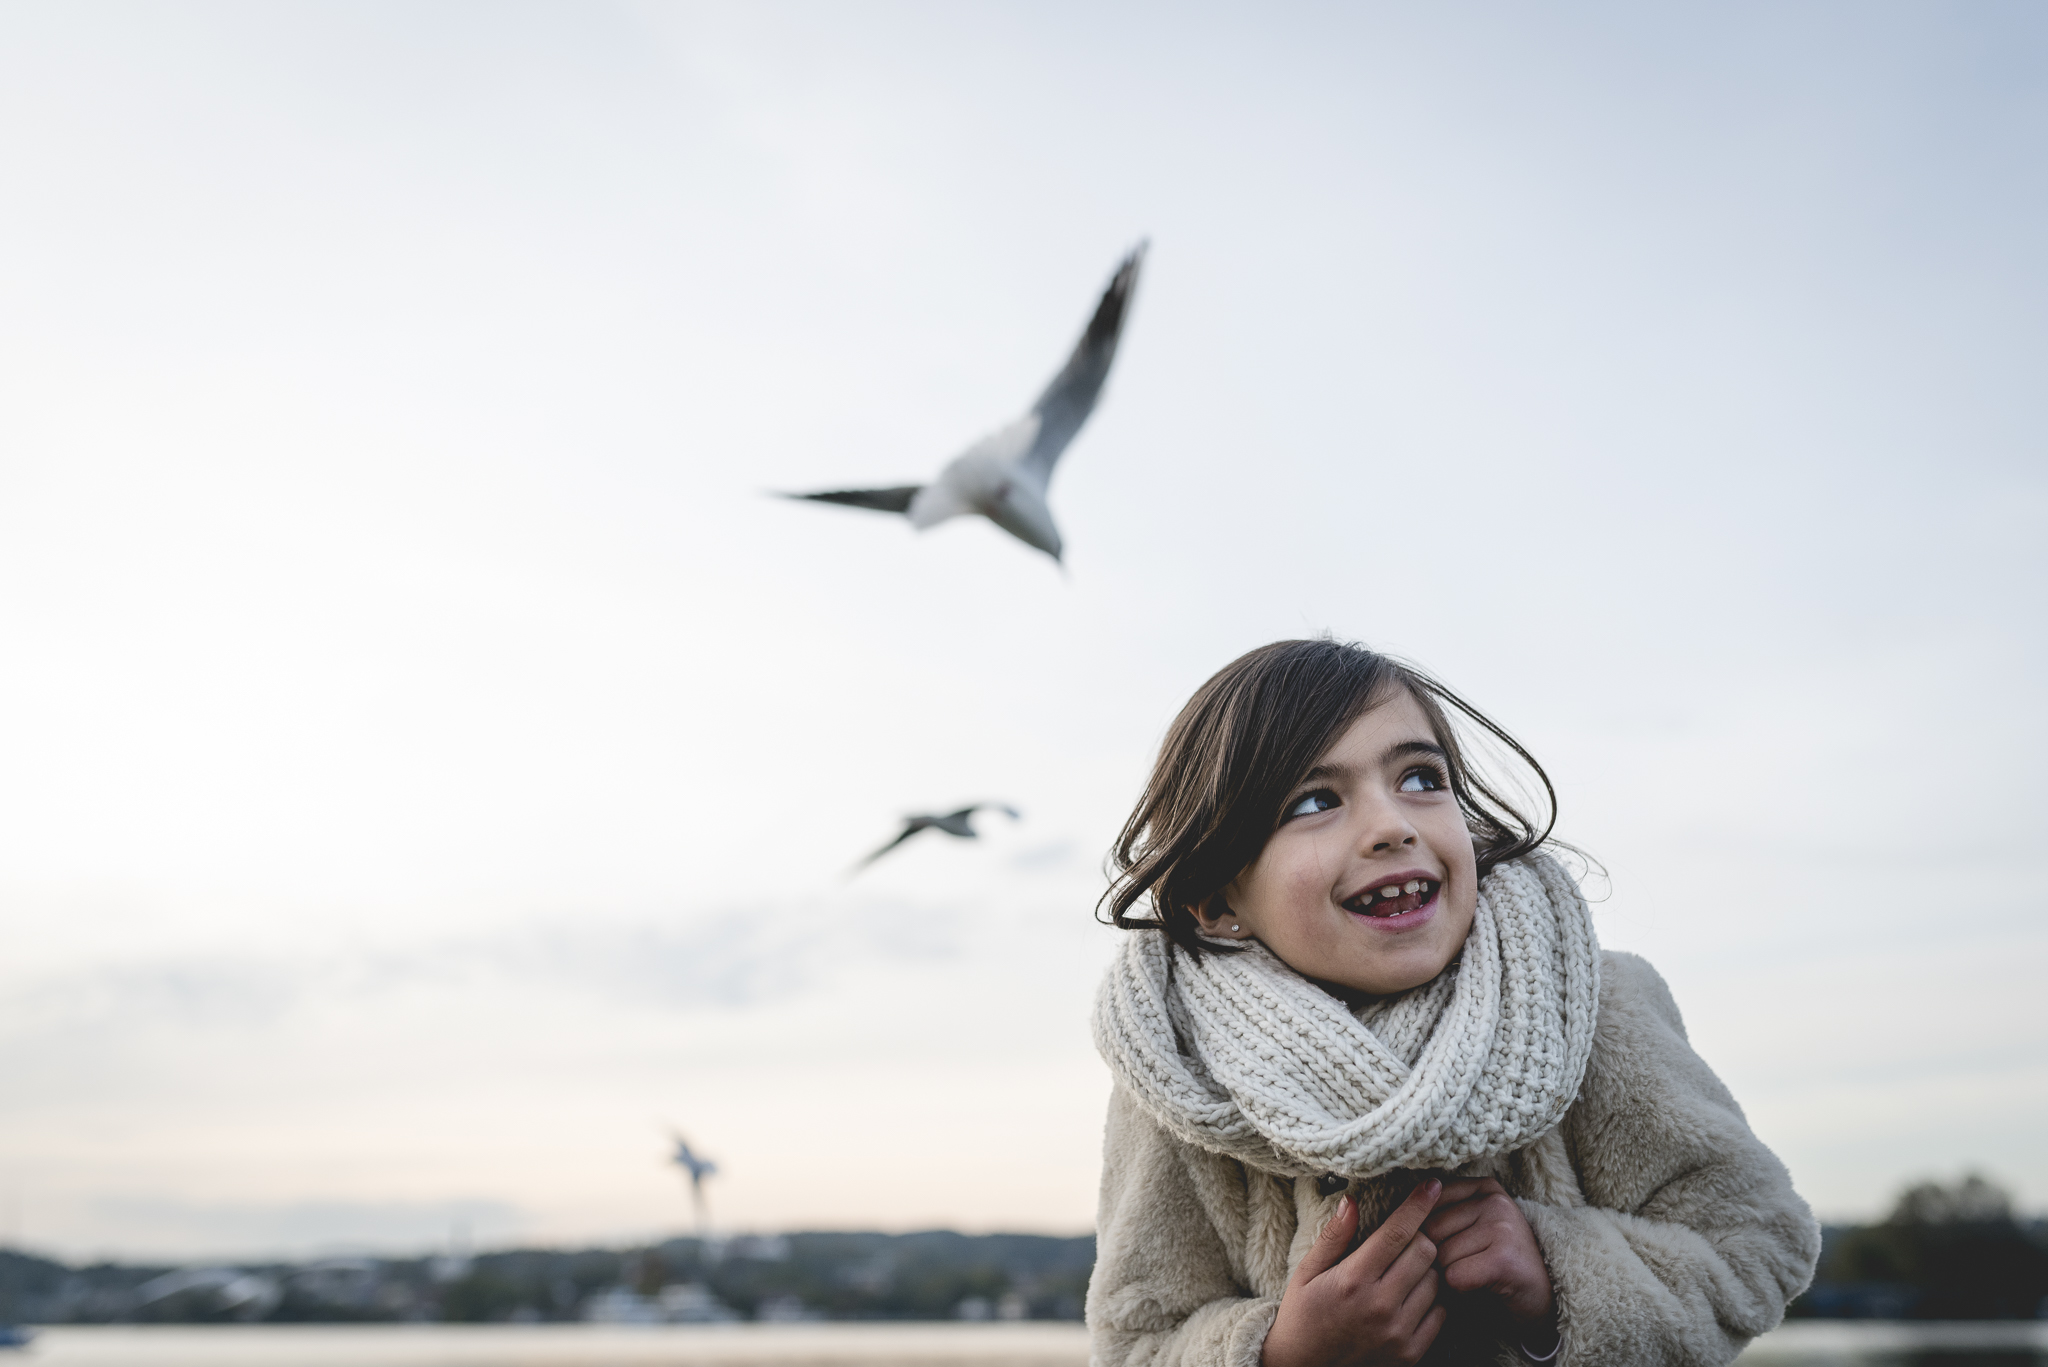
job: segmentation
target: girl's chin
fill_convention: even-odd
[[[1443,972],[1453,955],[1439,956],[1428,952],[1428,946],[1409,942],[1410,952],[1378,958],[1369,963],[1347,964],[1348,970],[1321,975],[1305,973],[1334,995],[1356,1005],[1373,998],[1390,996],[1409,991],[1430,982]]]

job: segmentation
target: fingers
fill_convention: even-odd
[[[1497,1180],[1490,1178],[1451,1178],[1444,1183],[1443,1193],[1438,1202],[1439,1208],[1447,1207],[1455,1203],[1468,1200],[1475,1196],[1494,1195],[1506,1195],[1505,1190]]]
[[[1451,1235],[1483,1219],[1494,1202],[1512,1200],[1495,1179],[1455,1178],[1446,1182],[1434,1210],[1424,1225],[1424,1232],[1441,1244]]]
[[[1358,1259],[1358,1271],[1374,1280],[1382,1278],[1414,1241],[1443,1189],[1442,1183],[1433,1179],[1418,1186],[1409,1196],[1360,1247],[1353,1257]]]
[[[1425,1236],[1417,1236],[1408,1243],[1392,1264],[1379,1279],[1383,1285],[1396,1292],[1405,1293],[1412,1287],[1426,1281],[1433,1285],[1437,1277],[1433,1267],[1438,1252],[1435,1244]]]
[[[1442,1239],[1433,1239],[1437,1247],[1436,1266],[1446,1271],[1455,1265],[1484,1255],[1497,1245],[1497,1230],[1489,1224],[1467,1228]]]
[[[1438,1266],[1447,1271],[1455,1265],[1474,1258],[1484,1258],[1490,1265],[1506,1258],[1511,1263],[1518,1248],[1536,1255],[1535,1242],[1524,1217],[1511,1198],[1502,1193],[1478,1195],[1447,1211],[1440,1207],[1425,1224],[1424,1233],[1438,1244]],[[1467,1284],[1456,1277],[1450,1278],[1457,1289],[1467,1289]],[[1459,1274],[1467,1279],[1474,1274],[1468,1267]]]
[[[1412,1333],[1435,1305],[1441,1279],[1432,1268],[1418,1279],[1401,1303],[1392,1320],[1391,1328],[1398,1337]]]
[[[1356,1231],[1358,1220],[1358,1209],[1355,1201],[1348,1193],[1340,1200],[1336,1212],[1325,1224],[1311,1248],[1303,1257],[1297,1267],[1294,1280],[1301,1282],[1312,1280],[1342,1260]]]
[[[1466,1292],[1494,1286],[1505,1281],[1513,1269],[1513,1260],[1489,1244],[1458,1255],[1441,1254],[1441,1275],[1444,1285],[1455,1291]]]
[[[1424,1225],[1423,1232],[1443,1246],[1453,1241],[1459,1233],[1477,1228],[1496,1228],[1526,1224],[1512,1198],[1503,1191],[1479,1192],[1454,1205],[1439,1204]]]
[[[1439,1305],[1429,1311],[1417,1328],[1409,1337],[1405,1354],[1410,1361],[1420,1361],[1442,1329],[1449,1313],[1445,1306]]]
[[[1476,1200],[1470,1199],[1454,1204],[1447,1204],[1441,1200],[1421,1228],[1426,1235],[1441,1244],[1457,1233],[1470,1228],[1485,1218],[1487,1207],[1483,1198]]]

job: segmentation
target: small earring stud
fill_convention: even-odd
[[[1240,931],[1240,927],[1234,923],[1231,927],[1231,929],[1234,933]]]

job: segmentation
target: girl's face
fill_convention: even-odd
[[[1460,951],[1473,923],[1478,882],[1472,839],[1450,785],[1444,756],[1422,710],[1404,689],[1362,714],[1323,755],[1285,801],[1280,825],[1256,859],[1224,890],[1228,910],[1218,916],[1199,913],[1204,933],[1235,939],[1256,938],[1291,968],[1314,980],[1377,995],[1403,991],[1434,979]]]

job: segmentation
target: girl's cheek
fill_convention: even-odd
[[[1327,885],[1329,878],[1329,866],[1319,847],[1315,852],[1318,857],[1300,862],[1290,870],[1286,881],[1292,901],[1315,897],[1321,889]]]

